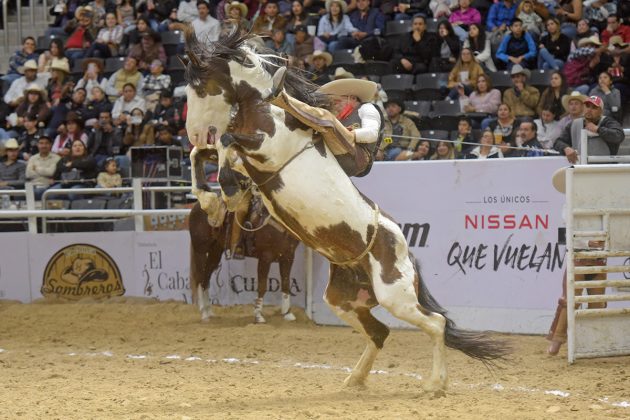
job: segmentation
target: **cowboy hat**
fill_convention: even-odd
[[[568,112],[568,106],[570,101],[573,100],[577,100],[583,103],[586,98],[587,100],[587,96],[584,95],[578,91],[574,91],[569,94],[563,96],[561,101],[564,109]]]
[[[608,44],[614,46],[618,46],[622,48],[624,48],[629,45],[628,43],[624,42],[622,37],[618,35],[617,35],[610,37]]]
[[[592,35],[592,36],[585,38],[580,39],[578,42],[578,47],[582,47],[586,45],[593,44],[597,46],[601,46],[602,45],[597,35]]]
[[[245,4],[238,1],[233,1],[231,2],[226,2],[225,7],[224,5],[225,14],[229,16],[229,13],[232,8],[236,8],[240,9],[241,17],[246,18],[248,13],[248,8]]]
[[[11,150],[18,149],[19,147],[19,145],[16,139],[14,138],[9,138],[11,139],[6,140],[4,144],[4,148],[7,149]]]
[[[331,54],[327,52],[319,50],[317,50],[313,52],[312,56],[312,60],[314,60],[317,58],[323,58],[325,61],[327,66],[331,65],[333,61],[333,58]]]
[[[104,68],[104,64],[102,59],[96,58],[88,58],[83,60],[81,64],[83,72],[86,72],[90,63],[95,64],[96,67],[98,67],[98,72],[100,73],[102,72]]]
[[[405,110],[405,106],[404,102],[396,98],[391,98],[393,99],[389,99],[383,104],[384,108],[387,108],[388,105],[393,104],[394,104],[400,107],[401,108],[401,112],[402,114]]]
[[[552,185],[558,192],[562,193],[566,193],[566,171],[567,167],[557,169],[552,176]]]
[[[330,95],[347,96],[357,96],[361,102],[370,102],[374,97],[377,90],[377,83],[368,80],[358,79],[337,79],[322,86],[317,90],[321,93]]]
[[[355,78],[354,74],[351,73],[346,70],[342,67],[337,67],[333,75],[333,80]]]
[[[80,19],[82,14],[87,14],[89,18],[94,16],[94,11],[92,7],[88,5],[89,6],[79,6],[75,11],[75,17],[76,19]]]
[[[70,69],[68,61],[66,58],[58,59],[60,58],[53,58],[53,59],[50,66],[50,70],[57,70],[67,73],[65,74],[70,74]]]
[[[518,74],[524,74],[528,80],[531,74],[531,73],[528,69],[524,68],[519,64],[515,64],[512,68],[510,73],[510,77],[511,76]]]
[[[45,89],[43,87],[36,83],[29,83],[31,84],[27,85],[24,91],[24,92],[28,93],[31,92],[37,92],[41,94],[45,93]]]
[[[344,14],[347,12],[347,3],[343,0],[326,0],[325,7],[326,10],[329,14],[330,12],[330,6],[331,6],[333,2],[339,3]]]
[[[38,70],[38,66],[35,60],[31,59],[32,60],[27,60],[22,67],[19,68],[19,72],[23,75],[26,70],[33,70],[37,71]]]

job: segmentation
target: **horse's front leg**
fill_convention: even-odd
[[[255,301],[254,310],[254,323],[267,323],[262,313],[263,309],[263,302],[264,296],[267,290],[268,282],[268,275],[271,263],[271,258],[268,253],[264,253],[258,256],[257,274],[258,276],[258,297]]]

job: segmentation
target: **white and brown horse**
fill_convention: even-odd
[[[216,143],[220,166],[219,181],[223,186],[230,181],[225,174],[235,170],[245,173],[258,187],[265,203],[272,215],[306,244],[325,256],[331,263],[329,282],[325,294],[325,301],[338,316],[368,338],[365,351],[344,384],[351,386],[363,385],[389,333],[388,327],[376,319],[369,310],[380,304],[398,318],[418,327],[430,336],[433,343],[433,369],[430,377],[423,385],[426,390],[442,393],[447,388],[446,346],[456,349],[487,364],[492,364],[507,354],[506,345],[492,340],[483,334],[458,329],[428,292],[421,278],[418,263],[410,253],[404,236],[394,220],[379,209],[377,205],[359,192],[343,171],[325,144],[313,140],[313,132],[279,108],[270,105],[262,99],[272,87],[272,75],[280,61],[261,53],[247,37],[234,33],[209,46],[199,43],[191,30],[186,30],[188,113],[186,125],[189,137],[196,146],[202,148],[217,135],[222,139]],[[290,69],[284,86],[291,95],[313,105],[323,105],[327,99],[318,94],[315,87]],[[228,208],[238,201],[238,188],[222,189]]]

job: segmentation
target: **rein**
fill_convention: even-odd
[[[274,172],[264,181],[256,184],[259,188],[260,187],[266,184],[276,177],[281,171],[285,168],[295,159],[304,152],[309,149],[314,147],[314,143],[312,141],[308,143],[305,146],[293,156],[284,163],[278,170]]]

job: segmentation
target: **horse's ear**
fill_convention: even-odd
[[[195,67],[201,67],[201,62],[194,52],[189,52],[188,54],[188,58],[190,62]]]
[[[181,63],[182,63],[184,67],[187,67],[190,61],[188,57],[189,56],[183,56],[177,55],[177,57]]]

